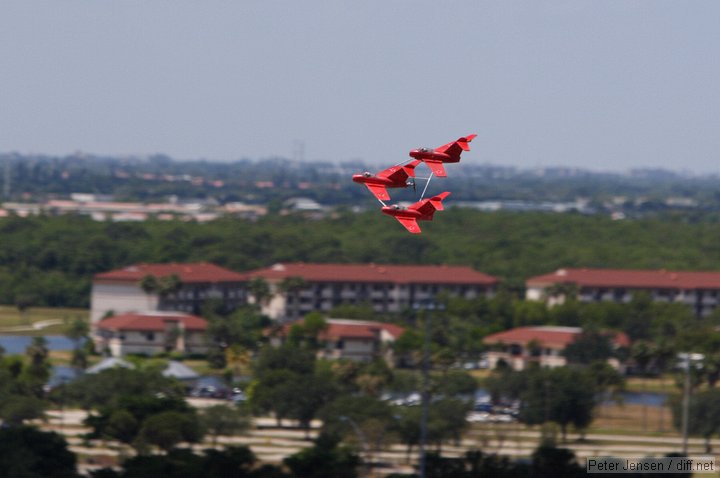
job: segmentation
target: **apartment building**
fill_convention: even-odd
[[[697,316],[702,317],[709,315],[720,304],[720,272],[698,272],[654,270],[594,269],[584,269],[563,268],[551,273],[530,278],[526,282],[526,299],[546,301],[550,305],[562,303],[569,293],[574,293],[579,301],[586,302],[613,301],[625,304],[630,301],[635,292],[647,292],[653,301],[685,304],[690,307]]]
[[[221,300],[225,308],[231,310],[247,303],[245,275],[208,263],[136,264],[112,271],[96,274],[93,279],[91,295],[91,320],[93,325],[109,314],[117,315],[128,312],[151,311],[178,311],[194,314],[199,314],[204,303],[211,299]],[[150,276],[155,281],[146,281]]]
[[[281,263],[267,268],[255,270],[247,273],[248,280],[262,277],[271,287],[271,296],[267,302],[262,304],[263,312],[274,319],[282,321],[293,321],[312,311],[326,312],[342,304],[370,304],[376,312],[398,312],[419,303],[434,299],[439,293],[444,292],[467,298],[482,296],[490,297],[495,292],[498,282],[496,278],[467,267],[438,265],[330,264]]]

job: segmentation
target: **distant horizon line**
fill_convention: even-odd
[[[206,162],[221,164],[230,164],[240,162],[259,163],[263,161],[276,160],[285,161],[295,164],[316,164],[333,163],[343,166],[348,166],[355,162],[360,169],[365,166],[380,167],[392,165],[379,164],[367,162],[363,158],[334,160],[330,159],[311,159],[307,158],[299,159],[278,154],[270,155],[259,158],[241,157],[233,159],[185,158],[178,158],[166,153],[93,153],[80,150],[74,152],[61,154],[9,151],[0,151],[0,160],[4,160],[10,157],[35,157],[45,159],[88,159],[149,161],[156,158],[181,163]],[[695,170],[690,168],[675,169],[659,166],[634,166],[623,170],[619,169],[601,169],[584,166],[555,164],[530,166],[526,165],[493,163],[488,161],[479,163],[471,160],[463,164],[479,168],[493,168],[514,170],[518,172],[531,172],[555,170],[562,170],[595,174],[610,174],[623,175],[641,173],[666,173],[685,178],[703,178],[720,176],[720,168],[717,172]]]

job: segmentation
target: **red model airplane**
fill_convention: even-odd
[[[417,223],[418,220],[432,220],[435,211],[442,211],[444,208],[442,202],[445,198],[449,196],[451,192],[443,192],[431,198],[419,201],[405,208],[396,205],[390,206],[385,206],[381,209],[383,213],[392,216],[400,222],[410,233],[417,234],[421,233],[421,230]]]
[[[399,165],[388,168],[374,175],[368,172],[361,174],[352,175],[352,181],[363,184],[381,201],[391,199],[385,188],[403,188],[409,186],[408,178],[415,176],[415,168],[422,160],[415,160],[402,166]]]
[[[439,177],[446,177],[447,175],[442,163],[454,163],[459,162],[462,151],[470,151],[469,143],[478,135],[472,134],[465,137],[462,137],[455,141],[434,149],[426,148],[421,148],[410,151],[409,155],[414,158],[424,161],[430,168],[435,175]]]

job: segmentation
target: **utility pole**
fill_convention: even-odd
[[[7,202],[10,198],[11,186],[11,171],[10,158],[6,156],[4,167],[3,195],[3,199]]]
[[[424,321],[424,337],[423,348],[422,371],[421,420],[420,426],[419,461],[419,478],[426,478],[426,453],[427,429],[429,406],[429,368],[430,342],[429,338],[430,332],[431,313],[432,306],[425,308]]]
[[[430,398],[429,376],[430,368],[430,346],[431,324],[433,317],[433,313],[436,309],[440,310],[443,308],[442,304],[436,304],[431,298],[427,300],[414,304],[413,308],[423,313],[424,323],[424,331],[422,369],[421,419],[420,426],[419,455],[419,478],[426,478],[426,451],[428,428],[428,421]]]
[[[684,356],[684,385],[683,390],[682,413],[682,451],[683,455],[687,456],[688,446],[688,434],[689,412],[690,390],[690,354],[686,353]]]

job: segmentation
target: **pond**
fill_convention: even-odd
[[[23,354],[25,350],[32,342],[34,336],[14,335],[0,335],[0,346],[5,350],[5,354],[10,355],[19,354]],[[46,336],[48,350],[55,351],[73,350],[75,346],[74,342],[66,337],[62,336]]]

